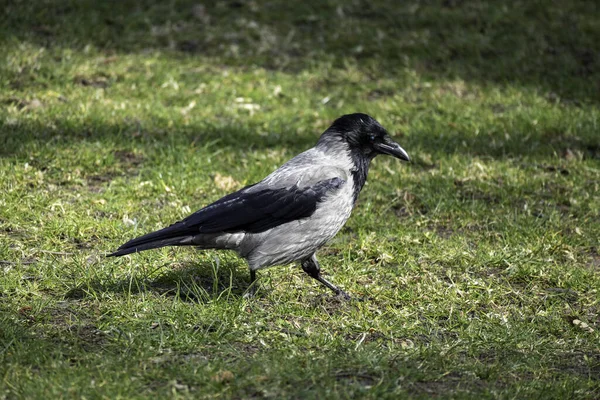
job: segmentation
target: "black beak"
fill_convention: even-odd
[[[410,158],[404,149],[397,143],[392,140],[388,137],[384,137],[382,141],[374,143],[373,146],[379,153],[390,155],[399,159],[406,161],[410,161]]]

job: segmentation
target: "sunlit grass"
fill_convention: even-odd
[[[224,2],[203,6],[189,1],[110,3],[46,1],[33,6],[21,2],[6,6],[1,32],[0,157],[0,398],[268,397],[273,398],[447,398],[595,398],[600,394],[600,244],[600,176],[598,62],[599,29],[588,2],[555,2],[547,7],[527,2],[403,2]],[[296,154],[308,148],[336,116],[355,111],[370,113],[389,129],[414,160],[410,165],[379,157],[347,227],[319,253],[326,276],[362,301],[341,302],[293,265],[259,272],[259,296],[246,301],[242,296],[250,281],[246,265],[232,253],[166,248],[111,260],[103,256],[130,238],[167,225],[236,188],[257,181]]]

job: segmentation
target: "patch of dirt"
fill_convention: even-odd
[[[96,193],[101,193],[105,191],[104,184],[111,181],[116,175],[115,173],[109,173],[105,174],[101,174],[91,175],[86,178],[87,182],[87,188],[89,192]]]
[[[578,137],[575,137],[550,131],[542,139],[547,140],[550,144],[555,146],[557,149],[561,149],[559,152],[562,158],[568,161],[570,160],[595,159],[600,159],[600,145],[597,143],[585,141]]]
[[[72,325],[67,328],[67,331],[74,335],[79,341],[83,342],[85,347],[96,347],[101,346],[107,343],[107,337],[106,333],[98,329],[95,325],[91,324],[84,325]]]
[[[401,191],[398,196],[404,201],[398,203],[391,207],[395,214],[399,218],[403,218],[414,215],[415,213],[421,215],[426,215],[429,211],[426,205],[415,195],[409,192],[405,191]]]
[[[541,164],[540,164],[536,166],[536,167],[543,170],[547,172],[557,172],[565,176],[570,174],[570,171],[566,168],[560,166]]]
[[[136,167],[142,163],[144,159],[143,155],[135,153],[131,151],[123,150],[118,150],[114,152],[114,156],[121,164],[129,166]]]
[[[375,100],[379,99],[393,96],[396,92],[395,90],[390,88],[385,88],[387,89],[375,89],[371,90],[367,95],[368,100]]]
[[[337,314],[341,310],[345,309],[348,307],[352,306],[354,301],[358,301],[358,298],[354,297],[349,300],[345,299],[341,296],[336,295],[332,292],[329,291],[317,296],[316,296],[309,300],[309,304],[313,307],[318,307],[328,313],[333,313]]]
[[[77,249],[88,249],[93,247],[92,243],[83,241],[79,238],[75,237],[74,239],[73,237],[73,242],[75,245]]]
[[[438,224],[431,226],[428,227],[429,230],[435,231],[438,236],[444,239],[448,239],[449,238],[455,233],[454,229],[445,225],[436,225]]]
[[[377,383],[381,378],[375,375],[362,372],[346,371],[337,371],[334,375],[338,382],[343,382],[347,384],[357,383],[362,386],[371,386]]]
[[[562,372],[567,372],[574,375],[578,375],[584,378],[596,381],[600,381],[600,352],[590,353],[578,351],[575,351],[570,353],[557,354],[552,364],[555,369]]]
[[[106,88],[110,86],[108,76],[101,74],[91,76],[76,76],[73,81],[77,84],[84,86],[100,88]]]
[[[462,189],[458,189],[458,196],[460,200],[467,201],[483,201],[487,203],[496,204],[500,203],[500,197],[485,192],[477,188],[469,187],[465,187],[462,185],[456,185]]]
[[[91,175],[87,177],[88,184],[89,186],[93,186],[97,184],[102,184],[110,181],[114,176],[113,174],[98,174],[96,175]]]
[[[589,260],[587,264],[587,266],[594,270],[596,270],[600,271],[600,254],[597,248],[595,247],[591,247],[589,253],[588,251]]]
[[[22,306],[18,311],[18,312],[27,322],[32,323],[36,321],[35,317],[32,311],[32,307],[30,306]]]
[[[75,287],[70,289],[65,293],[63,297],[68,300],[77,300],[85,298],[87,294],[85,290],[81,287]]]
[[[543,197],[548,199],[566,195],[570,193],[571,189],[570,189],[565,186],[555,182],[550,181],[542,183],[542,188],[541,193]]]
[[[90,315],[90,311],[93,314],[99,314],[88,304],[83,304],[79,301],[63,301],[51,308],[43,309],[46,313],[47,323],[54,328],[52,336],[60,342],[72,342],[72,337],[85,348],[94,348],[107,343],[108,337],[106,333],[102,331],[94,324],[95,316]]]
[[[239,342],[235,344],[235,348],[238,354],[240,354],[242,357],[246,357],[250,358],[250,357],[260,353],[264,348],[254,343],[245,343]]]
[[[488,388],[494,385],[494,382],[488,382],[469,376],[467,381],[459,372],[451,372],[437,380],[423,381],[414,381],[411,385],[416,393],[425,394],[427,397],[432,398],[442,397],[450,393],[458,393],[462,391],[471,391],[474,389]]]
[[[345,336],[348,341],[357,342],[361,341],[365,344],[373,342],[384,342],[392,340],[382,333],[377,331],[371,328],[368,332],[359,333],[355,333],[345,334]]]
[[[116,150],[113,154],[120,167],[126,170],[130,174],[134,173],[139,165],[143,162],[144,158],[141,154],[137,154],[133,152],[125,150]],[[115,177],[120,175],[120,172],[116,171],[107,171],[106,173],[89,175],[86,178],[88,191],[95,193],[100,193],[104,192],[106,184],[114,179]]]

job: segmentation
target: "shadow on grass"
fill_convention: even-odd
[[[558,100],[573,103],[600,102],[600,28],[596,16],[596,1],[506,2],[469,0],[395,1],[390,0],[318,1],[292,2],[281,0],[199,2],[195,0],[101,2],[89,0],[47,0],[42,2],[14,3],[5,7],[0,43],[28,42],[48,48],[66,48],[81,50],[90,45],[108,53],[135,53],[151,51],[167,51],[174,57],[193,57],[200,63],[280,70],[293,72],[308,68],[320,62],[342,67],[350,62],[371,73],[374,80],[381,76],[399,76],[410,70],[426,77],[523,86],[537,89]],[[13,76],[8,86],[19,87],[23,80],[18,76]],[[25,76],[32,71],[21,71]]]
[[[100,143],[105,147],[117,149],[116,159],[128,156],[121,151],[132,151],[146,155],[154,153],[163,154],[167,145],[175,155],[184,151],[210,146],[209,153],[218,150],[228,156],[242,159],[248,150],[267,149],[285,150],[290,157],[314,146],[321,132],[309,132],[305,134],[289,134],[274,132],[266,136],[259,134],[260,129],[249,122],[247,126],[230,125],[212,126],[203,121],[201,126],[192,124],[174,129],[163,128],[159,125],[140,131],[139,125],[125,123],[118,125],[95,121],[65,121],[58,118],[50,123],[41,123],[35,120],[27,120],[15,127],[0,124],[0,157],[20,158],[28,161],[30,165],[49,163],[44,157],[56,156],[55,151],[82,149],[84,144]],[[513,135],[507,138],[501,131],[478,134],[468,131],[448,131],[442,134],[435,132],[396,138],[418,163],[418,154],[422,152],[447,155],[464,154],[502,159],[507,158],[529,156],[553,157],[557,155],[578,155],[583,158],[600,159],[600,146],[592,134],[580,136],[557,133],[553,128],[548,131],[538,129],[528,132],[527,136]],[[129,160],[137,165],[142,163],[143,159]],[[53,152],[39,151],[47,147]]]
[[[76,122],[57,119],[49,123],[42,124],[36,121],[28,121],[16,126],[3,125],[0,121],[0,156],[17,157],[26,157],[31,155],[31,145],[48,146],[58,149],[77,146],[83,142],[109,144],[141,150],[154,147],[158,144],[188,148],[196,147],[200,148],[211,143],[218,143],[218,148],[234,151],[253,149],[288,148],[299,152],[313,146],[319,137],[317,132],[304,135],[286,135],[275,132],[267,136],[258,134],[259,129],[249,123],[246,127],[230,125],[226,126],[212,126],[205,123],[201,126],[193,125],[168,130],[166,120],[163,129],[160,123],[148,129],[141,128],[137,123],[115,125],[97,121],[80,121]]]
[[[121,294],[135,295],[142,293],[153,292],[162,296],[175,297],[180,300],[198,303],[206,303],[220,299],[239,298],[245,294],[250,284],[249,275],[232,267],[226,266],[217,268],[209,264],[199,264],[191,262],[181,263],[178,269],[162,271],[157,276],[152,278],[139,275],[116,281],[107,281],[103,279],[97,279],[83,283],[72,288],[65,294],[65,298],[70,300],[86,298],[96,292],[109,292]],[[169,268],[170,264],[162,267]]]

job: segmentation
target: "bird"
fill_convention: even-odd
[[[115,257],[167,246],[193,246],[200,249],[212,249],[233,250],[246,260],[250,271],[250,284],[246,295],[254,296],[256,277],[256,271],[268,267],[299,262],[303,271],[342,298],[351,299],[347,293],[323,277],[316,252],[339,232],[349,218],[366,181],[371,161],[378,155],[388,155],[408,162],[411,158],[378,121],[363,112],[340,116],[322,133],[315,146],[297,155],[260,181],[227,195],[167,227],[128,241],[107,257]]]

